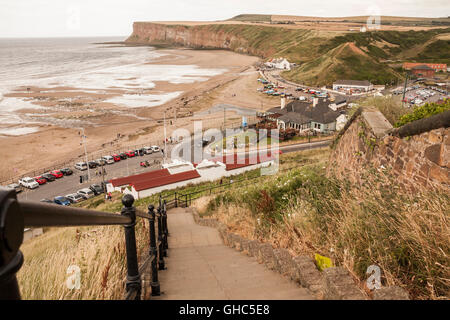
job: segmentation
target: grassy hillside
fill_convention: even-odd
[[[331,85],[334,80],[341,79],[369,80],[376,84],[391,84],[403,76],[388,65],[394,61],[428,62],[432,61],[450,64],[450,28],[425,31],[387,31],[344,34],[302,29],[296,29],[278,28],[266,26],[237,24],[231,25],[219,25],[198,26],[192,27],[233,36],[238,39],[231,43],[231,49],[237,51],[242,47],[248,48],[250,53],[266,58],[273,57],[285,57],[300,66],[289,72],[285,72],[284,76],[291,81],[313,85]]]
[[[307,158],[314,159],[314,164],[302,166],[290,171],[267,177],[257,183],[208,198],[199,199],[196,205],[201,214],[216,217],[235,232],[247,238],[271,243],[276,247],[286,248],[296,255],[308,255],[312,257],[317,253],[331,258],[335,265],[344,266],[361,281],[363,288],[368,266],[375,264],[382,269],[382,286],[398,285],[407,289],[413,299],[448,299],[450,272],[448,265],[448,255],[450,248],[448,240],[449,196],[446,190],[420,191],[413,194],[405,192],[396,184],[395,177],[386,170],[371,170],[361,177],[364,183],[359,185],[325,176],[328,151],[315,151],[285,155],[282,163],[301,161]]]

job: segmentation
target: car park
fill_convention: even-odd
[[[98,195],[104,192],[104,191],[101,185],[97,184],[92,184],[89,188],[90,190],[94,192],[95,195]]]
[[[114,160],[114,162],[117,162],[121,160],[120,156],[117,154],[113,154],[112,156]]]
[[[38,177],[34,177],[35,181],[40,185],[45,184],[47,181],[44,177],[40,176],[36,176]]]
[[[53,202],[59,205],[68,206],[71,204],[70,200],[65,197],[61,196],[58,196],[54,198]]]
[[[76,163],[74,167],[79,170],[82,171],[87,170],[88,168],[86,163],[84,162],[78,162],[80,163]]]
[[[49,173],[46,173],[41,176],[47,180],[47,182],[52,182],[56,180],[55,176],[53,176],[53,175]]]
[[[35,189],[35,188],[39,187],[39,183],[34,180],[33,178],[29,177],[24,177],[19,180],[19,185],[21,185],[23,187],[31,189]]]
[[[69,168],[62,168],[64,169],[60,169],[60,170],[63,174],[64,175],[66,176],[74,174],[73,173],[73,171]]]
[[[39,201],[41,202],[53,204],[54,202],[51,200],[46,198],[42,199]]]
[[[107,164],[113,164],[115,161],[113,157],[111,156],[103,156],[102,158],[106,163]]]
[[[16,193],[18,193],[22,192],[22,189],[20,185],[16,183],[14,183],[7,185],[6,188],[15,190]]]
[[[72,204],[74,203],[78,203],[84,200],[83,196],[79,195],[81,194],[74,193],[73,194],[69,194],[65,196]]]
[[[95,196],[94,192],[90,189],[88,188],[84,188],[77,191],[77,193],[81,195],[84,199],[88,199]]]
[[[58,179],[63,177],[63,173],[59,170],[53,170],[55,171],[51,171],[50,174],[54,176]]]

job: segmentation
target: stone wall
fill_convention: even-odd
[[[428,126],[424,128],[422,119],[409,124],[409,127],[421,128],[415,135],[401,137],[398,133],[401,129],[393,129],[381,113],[376,110],[361,110],[350,121],[338,137],[333,147],[327,174],[333,174],[340,178],[346,178],[353,182],[360,183],[363,175],[371,169],[381,169],[391,173],[400,186],[413,191],[422,187],[431,188],[440,187],[449,188],[450,180],[450,129],[447,120],[442,122],[443,114],[434,116],[436,120],[428,118],[426,122]],[[447,114],[445,119],[449,119]]]

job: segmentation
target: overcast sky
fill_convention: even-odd
[[[127,36],[132,32],[132,21],[202,20],[200,21],[223,20],[242,13],[281,14],[328,17],[366,15],[379,11],[381,15],[398,16],[443,17],[450,15],[450,0],[323,0],[319,1],[285,0],[167,0],[160,1],[152,0],[0,0],[0,37],[53,37],[86,36]]]

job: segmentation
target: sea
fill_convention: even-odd
[[[124,41],[124,37],[100,37],[96,38],[64,38],[0,39],[0,126],[0,135],[18,135],[31,133],[39,129],[30,126],[34,121],[15,112],[22,109],[42,108],[28,99],[5,97],[4,95],[20,87],[36,86],[50,90],[56,87],[71,87],[87,91],[100,93],[109,88],[118,88],[130,92],[106,101],[125,107],[134,108],[158,106],[179,96],[182,92],[160,92],[156,94],[134,94],[137,90],[155,88],[155,81],[167,81],[175,84],[205,81],[211,77],[225,72],[227,69],[213,69],[201,68],[195,65],[146,64],[164,55],[153,47],[145,46],[125,46],[116,43]]]

